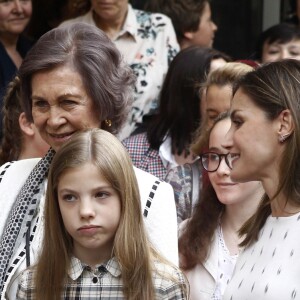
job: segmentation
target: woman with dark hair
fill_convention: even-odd
[[[135,135],[124,140],[123,143],[129,152],[134,164],[138,167],[153,174],[159,178],[164,179],[169,169],[187,162],[191,162],[195,159],[190,153],[189,148],[194,133],[201,121],[201,98],[199,95],[199,89],[204,82],[207,74],[210,71],[212,62],[216,59],[222,59],[224,65],[228,59],[227,56],[216,50],[209,48],[204,48],[197,46],[193,46],[183,50],[175,57],[170,66],[163,85],[160,97],[158,113],[153,118],[150,123],[146,133]]]
[[[0,74],[0,105],[2,108],[2,103],[6,88],[10,81],[15,77],[16,73],[29,49],[32,47],[33,42],[24,35],[24,31],[30,20],[32,13],[32,4],[31,0],[11,0],[9,1],[0,1]],[[2,114],[0,114],[0,139],[2,135]]]
[[[237,262],[236,269],[224,295],[224,299],[264,299],[268,300],[279,299],[300,299],[299,288],[300,266],[300,170],[300,92],[299,88],[300,76],[300,61],[290,59],[267,64],[245,75],[236,85],[231,105],[231,116],[232,124],[223,145],[231,153],[229,161],[231,169],[230,176],[236,182],[245,182],[253,180],[261,180],[265,193],[256,212],[243,226],[239,233],[244,238],[240,244],[244,249]]]
[[[200,160],[205,171],[207,171],[209,180],[203,187],[201,194],[201,201],[196,205],[192,217],[181,223],[180,227],[181,235],[179,240],[180,260],[180,266],[184,271],[189,281],[190,285],[191,300],[217,299],[221,299],[228,281],[231,277],[239,251],[239,242],[238,231],[244,221],[254,213],[263,194],[262,186],[260,182],[234,183],[230,178],[230,169],[227,164],[228,151],[221,145],[225,140],[225,136],[231,125],[230,119],[228,113],[223,113],[216,120],[210,131],[204,131],[197,142],[193,145],[192,150],[200,155]],[[206,149],[204,153],[202,149]]]
[[[22,103],[28,120],[33,122],[42,137],[51,147],[47,154],[41,159],[27,159],[5,164],[1,167],[0,198],[1,205],[0,218],[0,279],[1,299],[15,299],[19,274],[28,266],[35,262],[40,253],[43,236],[44,219],[45,190],[47,183],[47,176],[50,164],[57,150],[76,133],[89,128],[100,128],[114,134],[118,134],[130,108],[134,78],[132,71],[122,60],[120,53],[105,34],[94,26],[83,24],[75,24],[71,26],[53,29],[42,36],[28,53],[19,70]],[[135,168],[140,192],[144,218],[150,241],[160,253],[176,264],[178,259],[176,212],[173,193],[171,186],[160,181],[157,177]]]

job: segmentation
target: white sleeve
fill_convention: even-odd
[[[158,178],[142,170],[135,168],[137,178],[141,197],[142,212],[144,212],[149,195],[152,189],[153,183],[154,185],[157,180],[159,183],[152,199],[151,206],[147,209],[148,213],[147,217],[144,217],[146,229],[151,242],[155,249],[167,259],[178,267],[178,245],[177,220],[176,207],[174,197],[174,193],[171,185],[165,182],[161,182]]]
[[[39,162],[40,158],[36,158],[32,159],[26,159],[13,162],[12,164],[8,163],[5,164],[0,167],[0,201],[1,205],[0,216],[0,236],[2,236],[5,226],[7,219],[14,204],[16,199],[19,192],[35,165]]]

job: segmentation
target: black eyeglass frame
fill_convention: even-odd
[[[232,153],[222,154],[217,153],[212,151],[207,151],[209,152],[201,153],[203,154],[199,155],[199,158],[201,162],[202,167],[208,172],[216,172],[218,169],[223,158],[224,158],[227,165],[230,169],[232,169],[231,162],[232,161],[228,158],[231,158]],[[219,159],[219,161],[217,167],[213,170],[209,170],[205,167],[204,162],[203,160],[205,155],[207,155],[208,154],[212,154],[216,155]],[[207,157],[206,159],[208,159]]]

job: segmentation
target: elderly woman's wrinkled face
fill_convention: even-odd
[[[94,11],[99,18],[100,19],[107,22],[111,21],[115,21],[119,19],[123,22],[125,18],[128,7],[128,0],[91,0],[91,4]]]
[[[14,34],[18,34],[22,33],[29,22],[31,17],[32,11],[32,5],[31,0],[0,0],[0,36],[2,32],[8,32]]]
[[[58,150],[64,142],[66,142],[72,135],[78,131],[89,128],[100,128],[101,122],[94,106],[93,101],[87,94],[80,75],[75,69],[65,64],[65,66],[61,66],[49,71],[40,72],[33,75],[32,80],[32,114],[34,123],[43,138],[54,150]]]

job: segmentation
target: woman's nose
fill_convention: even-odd
[[[48,125],[54,128],[56,128],[65,123],[65,119],[63,114],[61,111],[61,109],[55,107],[51,107],[49,110],[48,114],[48,118],[47,123]]]
[[[233,146],[233,133],[232,126],[231,126],[227,133],[225,135],[224,141],[223,141],[221,146],[228,150],[229,152],[230,150]]]
[[[230,173],[230,169],[227,164],[224,156],[221,160],[219,166],[216,172],[219,174],[217,175],[229,175]]]
[[[20,13],[21,13],[23,9],[22,8],[22,4],[21,6],[20,0],[15,0],[14,2],[13,0],[14,10],[15,12]]]

